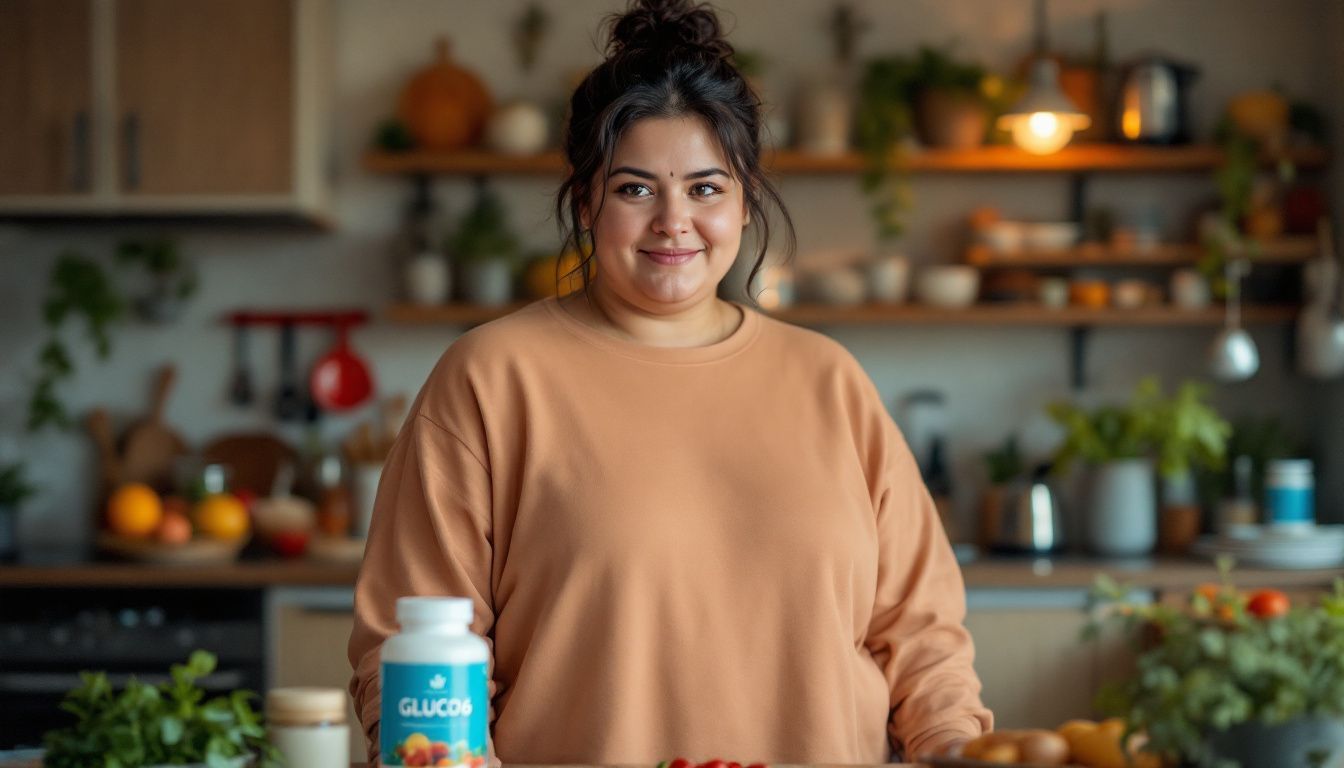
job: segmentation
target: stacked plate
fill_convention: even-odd
[[[1284,569],[1314,569],[1344,566],[1344,525],[1319,525],[1294,528],[1251,525],[1238,525],[1219,536],[1204,536],[1197,540],[1192,549],[1195,554],[1211,557],[1230,554],[1242,566]]]

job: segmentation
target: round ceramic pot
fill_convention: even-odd
[[[1330,717],[1309,715],[1299,717],[1280,724],[1269,725],[1258,722],[1243,723],[1212,736],[1208,743],[1215,757],[1237,761],[1242,768],[1315,768],[1340,765],[1344,758],[1344,721]]]
[[[1156,542],[1156,492],[1154,467],[1149,459],[1124,459],[1106,463],[1093,468],[1088,483],[1086,511],[1087,516],[1086,543],[1089,550],[1098,555],[1109,557],[1132,557],[1150,554]]]
[[[504,259],[493,258],[468,262],[462,265],[463,276],[462,287],[465,299],[471,303],[484,306],[502,306],[512,301],[513,275],[510,262]]]

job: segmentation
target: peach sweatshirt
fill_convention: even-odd
[[[741,327],[720,343],[697,348],[658,348],[616,338],[580,322],[550,298],[469,332],[451,345],[431,373],[386,463],[356,590],[354,631],[349,644],[356,709],[375,747],[380,713],[379,650],[395,627],[394,602],[400,595],[467,595],[477,606],[473,630],[491,641],[492,741],[504,763],[648,764],[678,756],[781,763],[882,763],[989,730],[993,718],[980,702],[971,639],[964,627],[964,586],[957,564],[911,454],[862,367],[837,342],[746,309]]]

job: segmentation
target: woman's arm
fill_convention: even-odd
[[[883,672],[891,692],[889,734],[908,760],[922,755],[936,754],[992,728],[992,715],[982,704],[979,695],[981,684],[973,668],[974,649],[970,635],[964,627],[965,609],[964,584],[955,557],[911,452],[891,419],[883,413],[880,446],[882,474],[876,510],[879,553],[877,596],[865,644]]]
[[[477,613],[471,629],[491,643],[490,698],[494,698],[493,647],[490,635],[495,615],[491,585],[493,538],[490,473],[486,462],[452,430],[415,411],[400,433],[383,469],[365,552],[355,591],[355,624],[347,649],[354,672],[349,688],[368,740],[370,761],[377,760],[381,694],[379,677],[380,651],[385,638],[396,632],[395,604],[398,597],[412,595],[471,597]],[[493,724],[493,706],[488,720]]]

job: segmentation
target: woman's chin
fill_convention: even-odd
[[[640,291],[646,299],[659,305],[672,306],[680,306],[692,302],[704,292],[705,282],[704,276],[692,275],[665,274],[647,276],[639,282]]]

